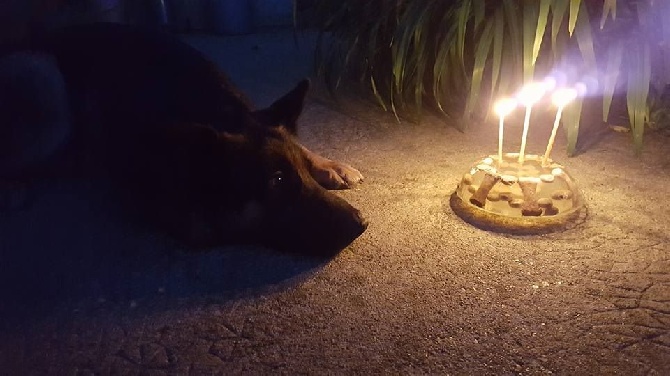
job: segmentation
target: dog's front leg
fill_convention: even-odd
[[[329,159],[309,150],[305,146],[301,145],[300,146],[308,162],[312,177],[322,186],[327,189],[345,189],[350,188],[354,185],[363,181],[363,176],[361,172],[349,165]]]

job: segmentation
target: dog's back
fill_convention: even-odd
[[[154,132],[156,128],[182,123],[205,124],[218,130],[234,133],[243,132],[251,120],[251,103],[232,85],[224,74],[198,51],[168,34],[119,24],[101,23],[73,26],[35,38],[20,46],[8,48],[0,58],[0,178],[32,173],[35,166],[63,148],[68,159],[87,159],[94,153],[109,154],[109,148],[127,147],[127,142]]]
[[[174,37],[160,32],[147,31],[123,25],[101,23],[92,25],[74,26],[33,41],[33,48],[54,55],[65,78],[71,95],[95,95],[102,107],[100,111],[107,121],[135,119],[158,123],[163,121],[178,122],[192,122],[211,125],[220,130],[232,132],[241,130],[250,109],[250,103],[233,86],[217,67],[198,51]]]

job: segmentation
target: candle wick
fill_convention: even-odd
[[[526,143],[528,132],[532,105],[528,105],[526,108],[526,114],[524,122],[524,126],[522,136],[520,154],[519,152],[518,162],[519,164],[523,164],[525,159],[524,152],[525,154]]]
[[[502,151],[503,147],[504,122],[504,116],[500,116],[499,131],[499,138],[498,159],[498,167],[500,168],[502,165],[503,159],[503,155]]]

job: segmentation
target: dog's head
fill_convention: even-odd
[[[238,171],[234,174],[245,178],[235,182],[240,190],[244,190],[249,193],[243,212],[244,223],[253,223],[256,227],[257,235],[265,244],[285,250],[306,253],[331,254],[344,248],[366,229],[367,224],[358,210],[336,194],[325,190],[310,174],[309,164],[304,151],[295,138],[298,120],[303,108],[305,97],[309,88],[309,81],[304,80],[288,93],[273,103],[270,107],[253,113],[256,126],[250,128],[247,134],[233,143],[246,151],[234,154],[245,155],[244,161],[254,161],[236,164]]]
[[[337,195],[321,187],[309,173],[303,151],[292,136],[283,128],[266,128],[262,137],[257,135],[241,136],[222,135],[230,153],[232,144],[233,153],[226,156],[226,160],[237,158],[229,167],[230,177],[225,183],[233,190],[233,197],[240,198],[239,204],[230,203],[221,208],[236,206],[233,218],[235,222],[234,228],[239,234],[243,234],[266,245],[288,251],[318,254],[332,254],[344,248],[363,232],[367,226],[359,211]],[[230,226],[231,222],[226,220],[225,226]]]
[[[346,247],[366,229],[367,225],[359,211],[333,192],[329,192],[317,183],[311,175],[305,153],[294,137],[298,117],[302,109],[309,82],[304,81],[267,109],[251,114],[253,118],[243,134],[220,133],[209,127],[186,127],[184,133],[177,136],[179,147],[189,149],[176,155],[188,155],[188,165],[176,170],[183,170],[188,175],[177,178],[181,182],[188,181],[188,192],[197,192],[196,202],[185,206],[197,208],[198,215],[208,229],[206,233],[207,243],[258,243],[285,251],[321,255],[331,255]]]

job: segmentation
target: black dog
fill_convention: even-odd
[[[295,137],[297,123],[309,85],[308,81],[303,81],[267,109],[254,111],[248,100],[235,89],[219,69],[199,52],[172,36],[116,24],[95,24],[75,26],[32,41],[28,47],[6,53],[0,74],[0,92],[4,85],[5,106],[0,108],[0,148],[0,173],[11,178],[53,159],[56,154],[75,154],[86,166],[86,171],[106,171],[144,212],[174,236],[194,246],[208,246],[236,243],[257,243],[287,251],[317,254],[331,254],[344,248],[364,231],[367,225],[358,210],[325,188],[344,188],[361,180],[362,176],[353,168],[317,155],[298,143]],[[20,137],[29,127],[42,138]],[[32,73],[32,78],[19,79],[14,72]],[[69,102],[68,111],[63,111],[63,97]],[[35,72],[41,73],[43,80],[35,78]]]

